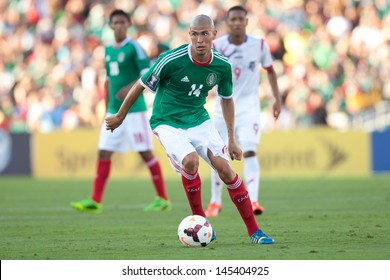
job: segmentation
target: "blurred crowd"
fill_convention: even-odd
[[[105,114],[104,91],[105,72],[104,67],[104,47],[114,39],[107,22],[108,16],[113,9],[120,8],[128,12],[132,17],[133,24],[128,35],[138,40],[153,61],[162,52],[188,42],[188,25],[193,16],[201,13],[211,16],[215,21],[219,36],[226,33],[224,19],[230,6],[243,4],[249,11],[247,33],[264,38],[270,46],[284,103],[283,111],[278,122],[274,122],[270,112],[272,95],[265,73],[261,72],[263,82],[259,86],[259,96],[262,101],[263,128],[267,130],[279,129],[285,130],[316,125],[324,125],[345,130],[349,127],[350,118],[390,98],[390,0],[249,0],[245,1],[223,0],[110,0],[0,0],[0,128],[15,132],[48,132],[56,129],[71,130],[82,127],[96,128],[100,126]],[[145,94],[150,107],[153,99],[153,94]],[[209,109],[214,98],[210,95]]]

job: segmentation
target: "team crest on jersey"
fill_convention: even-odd
[[[159,81],[158,77],[153,73],[152,72],[148,78],[147,77],[146,84],[151,90],[156,91],[157,85]]]
[[[111,60],[111,56],[109,55],[106,56],[106,61],[110,61]]]
[[[122,52],[118,54],[118,62],[123,62],[125,58],[125,54]]]
[[[255,67],[255,61],[251,61],[249,64],[249,69],[252,71],[254,71]]]
[[[206,81],[206,83],[210,86],[212,86],[216,84],[217,80],[217,75],[215,73],[211,73],[207,76]]]

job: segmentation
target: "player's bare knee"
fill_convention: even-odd
[[[103,150],[99,150],[98,153],[98,159],[101,160],[110,160],[113,153],[110,151]]]
[[[224,183],[228,183],[233,181],[236,175],[236,172],[233,170],[232,169],[229,164],[227,164],[220,167],[219,166],[218,172],[219,176]]]
[[[196,172],[197,172],[199,165],[199,157],[197,153],[194,152],[189,154],[183,159],[183,167],[185,171],[190,173],[193,174]]]
[[[147,162],[153,158],[154,156],[152,152],[153,151],[142,151],[144,152],[139,152],[140,155],[144,162]]]

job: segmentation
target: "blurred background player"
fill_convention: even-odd
[[[132,108],[128,111],[123,125],[113,133],[106,130],[103,122],[100,132],[98,148],[98,158],[96,174],[94,181],[92,197],[79,201],[70,203],[72,207],[78,210],[82,210],[98,212],[102,211],[102,200],[106,183],[110,173],[111,165],[111,159],[113,152],[126,153],[130,150],[137,151],[149,169],[156,192],[156,196],[154,200],[151,204],[144,208],[145,211],[151,211],[170,210],[172,207],[165,190],[165,184],[158,159],[154,155],[151,151],[153,136],[148,123],[147,108],[142,93]],[[115,10],[110,14],[109,21],[110,26],[114,32],[115,42],[113,45],[107,47],[105,55],[107,78],[105,87],[107,92],[106,99],[107,116],[114,114],[118,111],[129,89],[140,76],[147,71],[150,66],[150,62],[145,52],[137,42],[127,37],[127,31],[131,24],[130,17],[122,10]]]
[[[273,115],[276,120],[281,112],[281,98],[279,93],[276,74],[272,66],[273,60],[268,45],[262,40],[246,34],[246,27],[248,22],[246,9],[241,6],[234,6],[227,11],[227,26],[229,30],[228,34],[215,40],[213,47],[221,52],[228,58],[232,65],[233,73],[233,96],[235,107],[235,136],[239,145],[243,151],[244,161],[244,176],[246,184],[252,203],[252,207],[254,214],[258,215],[263,213],[264,209],[258,202],[260,175],[260,164],[256,153],[260,140],[261,129],[260,120],[260,103],[258,91],[258,87],[260,80],[259,66],[261,65],[267,72],[268,77],[275,100],[273,107]],[[211,200],[206,213],[206,217],[216,217],[221,210],[222,204],[222,191],[223,183],[216,172],[212,168],[211,182]],[[220,104],[220,98],[218,94],[215,104],[214,123],[222,138],[227,143],[228,141],[228,134],[224,123],[222,111]]]
[[[273,244],[274,240],[266,235],[258,226],[253,214],[250,198],[243,182],[230,165],[228,158],[240,160],[242,156],[242,151],[236,143],[234,133],[234,104],[232,96],[232,68],[226,57],[219,52],[211,48],[217,32],[212,19],[205,15],[198,15],[191,21],[189,34],[191,39],[191,44],[184,44],[177,48],[162,54],[146,73],[138,80],[130,90],[117,113],[106,118],[107,129],[112,131],[122,124],[127,111],[135,105],[135,101],[145,88],[155,93],[152,115],[150,119],[150,125],[164,148],[175,170],[180,173],[183,186],[193,215],[206,216],[202,206],[201,181],[198,171],[200,157],[217,170],[220,177],[226,185],[231,199],[235,205],[246,227],[251,242],[258,244]],[[217,84],[219,88],[218,94],[222,96],[221,105],[226,126],[229,134],[228,149],[215,128],[204,105],[209,92]],[[216,238],[214,233],[212,239]]]

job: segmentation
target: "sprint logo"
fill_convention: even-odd
[[[347,160],[347,154],[343,151],[337,146],[333,143],[324,139],[322,141],[329,155],[329,161],[326,167],[325,168],[326,172],[334,169],[341,164]]]

